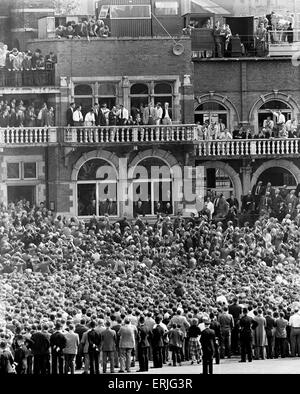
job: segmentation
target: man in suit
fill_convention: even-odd
[[[169,341],[169,345],[170,349],[172,352],[172,356],[173,366],[176,366],[176,362],[178,362],[179,366],[181,366],[181,355],[182,351],[181,350],[183,346],[184,336],[184,335],[180,328],[180,325],[176,325],[174,322],[172,325],[171,331],[170,329],[168,333]]]
[[[83,348],[81,342],[83,335],[88,329],[85,325],[85,319],[81,319],[79,324],[76,325],[75,329],[75,333],[77,333],[79,337],[80,345],[79,343],[78,351],[76,357],[76,369],[80,369],[79,370],[82,368],[82,364]]]
[[[232,351],[235,355],[239,353],[239,335],[238,324],[242,311],[242,307],[238,304],[238,300],[235,296],[232,301],[232,304],[230,304],[228,309],[230,314],[232,315],[234,322],[234,326],[232,330]]]
[[[270,310],[266,312],[265,320],[266,318],[266,328],[265,326],[267,341],[267,346],[266,350],[267,354],[267,359],[272,359],[274,356],[275,336],[275,320],[272,316],[272,312]]]
[[[70,323],[69,327],[69,331],[67,331],[64,335],[66,339],[66,345],[63,351],[65,360],[65,374],[69,374],[68,373],[70,369],[71,374],[73,375],[75,371],[75,358],[78,351],[79,341],[79,336],[78,334],[74,332],[74,325]]]
[[[238,200],[234,197],[233,192],[230,192],[230,197],[226,200],[229,205],[229,208],[236,207],[237,211],[239,209],[239,205]]]
[[[156,125],[160,125],[161,123],[162,116],[163,114],[163,110],[160,102],[158,102],[155,107],[154,116],[155,123]]]
[[[138,331],[138,357],[140,369],[139,368],[138,372],[148,371],[149,354],[151,335],[152,335],[151,331],[145,324],[145,319],[142,315],[139,320]]]
[[[220,353],[221,359],[225,357],[227,355],[228,358],[232,357],[231,356],[231,332],[234,326],[234,322],[233,317],[232,315],[228,313],[228,307],[224,307],[223,312],[219,315],[218,320],[220,324],[221,338],[220,349]]]
[[[276,217],[278,216],[279,211],[281,202],[283,202],[283,199],[281,195],[280,194],[280,190],[276,188],[274,197],[272,201],[272,215]]]
[[[252,331],[255,327],[255,322],[253,318],[249,316],[248,315],[248,309],[243,307],[242,316],[239,324],[240,328],[240,332],[241,352],[241,358],[240,362],[246,362],[246,356],[248,357],[248,361],[252,363]]]
[[[75,109],[75,104],[73,101],[70,105],[70,106],[67,111],[66,118],[67,116],[67,126],[69,127],[73,127],[74,125],[73,117],[73,113]]]
[[[126,125],[128,121],[129,117],[129,111],[125,108],[123,104],[120,104],[120,108],[117,112],[117,115],[119,120],[119,124],[122,125]]]
[[[99,126],[100,124],[100,109],[99,104],[97,101],[95,104],[94,102],[93,112],[94,110],[95,122],[95,126]]]
[[[255,206],[255,210],[257,211],[259,207],[261,200],[262,197],[264,193],[264,189],[262,185],[262,181],[260,181],[253,187],[252,191],[252,195],[254,199]]]
[[[51,351],[52,359],[52,374],[57,374],[57,369],[58,367],[58,372],[59,374],[63,374],[63,368],[64,362],[63,351],[65,347],[67,342],[65,337],[63,333],[62,332],[62,326],[60,322],[57,322],[55,326],[55,332],[51,335],[50,340]]]
[[[49,355],[50,339],[50,335],[43,330],[42,332],[40,325],[37,331],[33,333],[30,339],[30,344],[29,346],[32,352],[34,361],[34,374],[37,375],[41,374],[42,375],[49,373],[48,367],[49,363]]]
[[[271,211],[272,202],[272,198],[271,197],[270,192],[266,192],[266,194],[265,195],[261,197],[260,210],[265,212],[268,213]]]
[[[165,101],[164,106],[162,113],[162,124],[165,125],[171,125],[172,123],[172,112],[169,107],[169,103]]]
[[[248,213],[252,212],[254,207],[254,198],[250,190],[247,195],[243,196],[242,203],[242,211]]]
[[[119,336],[120,361],[120,368],[119,372],[125,372],[125,367],[127,372],[130,372],[131,358],[131,354],[133,349],[135,349],[135,332],[134,328],[135,327],[130,324],[130,319],[126,318],[125,317],[124,324],[120,329],[118,334]]]
[[[213,374],[213,357],[215,349],[215,332],[210,327],[209,329],[210,324],[210,320],[204,317],[203,321],[205,328],[202,332],[201,334],[200,341],[202,347],[203,357],[202,355],[203,369],[203,374]]]
[[[274,189],[271,184],[271,182],[268,182],[265,190],[264,191],[265,196],[268,191],[270,193],[270,197],[273,199],[275,195],[275,193]]]
[[[107,359],[109,359],[110,365],[110,372],[114,374],[114,356],[116,348],[116,331],[112,330],[110,327],[111,324],[110,321],[106,321],[105,326],[106,326],[105,330],[102,331],[101,335],[101,339],[103,355],[103,373],[106,373],[107,367]]]
[[[155,320],[156,325],[153,327],[152,334],[152,338],[153,360],[153,368],[162,368],[163,364],[163,356],[162,354],[164,346],[164,339],[165,331],[163,327],[160,324],[162,320],[160,316],[157,316]]]
[[[88,349],[89,361],[90,370],[90,374],[99,374],[99,357],[101,341],[101,337],[99,333],[95,330],[96,325],[96,321],[91,321],[90,326],[91,329],[87,332]]]

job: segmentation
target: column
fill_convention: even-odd
[[[131,217],[133,216],[133,207],[131,199],[133,198],[129,194],[130,190],[129,186],[128,173],[128,161],[127,157],[121,157],[119,160],[119,177],[117,194],[119,209],[119,215],[120,217],[124,215]]]
[[[182,101],[181,105],[182,111],[182,118],[180,123],[187,124],[193,124],[194,122],[194,89],[192,83],[191,85],[190,75],[184,75],[184,79],[182,87]]]
[[[122,83],[121,88],[122,90],[123,104],[126,109],[130,110],[130,102],[129,98],[130,94],[130,84],[129,80],[127,76],[123,76],[122,79]]]
[[[251,180],[252,168],[249,162],[248,164],[244,163],[242,167],[240,168],[240,172],[242,176],[242,183],[243,195],[246,195],[251,189]]]

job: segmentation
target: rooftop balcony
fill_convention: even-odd
[[[300,139],[289,138],[287,139],[260,139],[238,140],[226,140],[203,141],[195,142],[195,155],[204,159],[214,160],[225,159],[250,158],[281,157],[290,157],[292,158],[299,157],[300,151]]]

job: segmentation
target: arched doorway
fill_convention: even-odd
[[[135,217],[137,213],[144,215],[156,215],[157,213],[168,214],[174,213],[173,203],[172,178],[170,167],[162,159],[155,157],[149,157],[140,161],[136,167],[134,168],[132,182],[133,210],[133,214]]]
[[[272,186],[276,188],[279,187],[279,188],[285,185],[288,187],[286,188],[294,189],[297,185],[296,179],[295,178],[293,174],[288,170],[284,168],[280,167],[272,167],[263,171],[258,178],[258,181],[262,181],[263,185],[265,185],[269,182],[271,182]]]
[[[117,192],[118,182],[116,170],[109,162],[100,158],[93,158],[93,159],[86,161],[80,168],[78,172],[76,189],[77,195],[77,212],[78,216],[94,216],[92,215],[100,216],[105,215],[114,216],[118,216],[118,201]]]
[[[200,122],[201,126],[202,125],[207,121],[210,123],[215,122],[213,123],[222,122],[226,126],[224,127],[228,127],[229,117],[229,112],[225,106],[219,103],[213,101],[209,101],[199,105],[196,109],[195,108],[194,115],[195,123]]]

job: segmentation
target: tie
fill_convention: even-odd
[[[123,108],[121,111],[121,119],[123,119]]]

